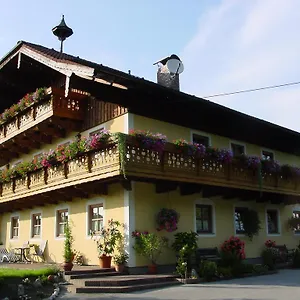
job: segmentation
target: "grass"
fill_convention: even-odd
[[[0,268],[0,279],[19,278],[21,279],[29,277],[35,277],[46,276],[50,275],[55,274],[58,272],[58,269],[51,267],[53,268],[44,268],[35,270],[25,269],[2,268]]]

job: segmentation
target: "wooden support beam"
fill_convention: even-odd
[[[177,188],[178,187],[178,183],[177,182],[163,181],[157,181],[155,184],[155,189],[156,193],[166,193],[171,191],[175,191]]]
[[[199,184],[186,183],[182,183],[179,185],[180,191],[180,193],[182,196],[195,194],[196,193],[200,193],[202,191],[203,187],[203,186]]]
[[[224,189],[223,187],[213,186],[205,186],[203,189],[202,194],[203,198],[208,198],[212,197],[221,196],[224,194]]]
[[[31,139],[25,138],[27,139],[21,139],[15,138],[11,141],[14,143],[20,146],[20,147],[24,147],[26,149],[39,149],[41,145],[37,142]]]
[[[120,183],[125,190],[130,191],[132,190],[131,182],[130,180],[122,179],[121,178]]]

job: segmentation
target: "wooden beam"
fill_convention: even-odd
[[[200,193],[202,191],[203,187],[203,186],[199,184],[185,183],[181,183],[180,185],[179,183],[180,193],[182,196],[195,194],[196,193]]]
[[[120,183],[125,190],[130,191],[132,190],[131,181],[129,180],[122,179],[121,178]]]
[[[158,193],[166,193],[171,191],[175,191],[177,189],[178,185],[178,183],[177,182],[163,181],[157,181],[155,184],[155,192]]]
[[[203,189],[202,194],[203,198],[208,198],[212,197],[221,196],[224,194],[224,189],[223,187],[215,186],[205,186]]]

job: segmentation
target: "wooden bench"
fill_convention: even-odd
[[[215,248],[198,248],[195,252],[195,259],[197,266],[199,266],[201,262],[201,261],[206,260],[217,262],[221,259],[220,256],[219,251],[217,247],[213,247]]]
[[[293,249],[288,249],[286,245],[285,244],[283,245],[277,245],[272,248],[278,249],[280,255],[279,256],[277,259],[278,262],[287,262],[292,259],[293,255],[295,250]]]

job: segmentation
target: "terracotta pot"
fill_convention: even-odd
[[[66,271],[71,271],[73,267],[73,263],[71,262],[64,262],[62,265],[62,266],[65,272]]]
[[[112,258],[111,256],[101,255],[103,256],[99,257],[99,264],[100,268],[111,268],[111,262]]]
[[[157,274],[157,265],[155,264],[150,264],[152,265],[148,265],[148,274]]]
[[[125,268],[125,265],[123,264],[119,265],[115,265],[115,268],[116,272],[123,273]]]

